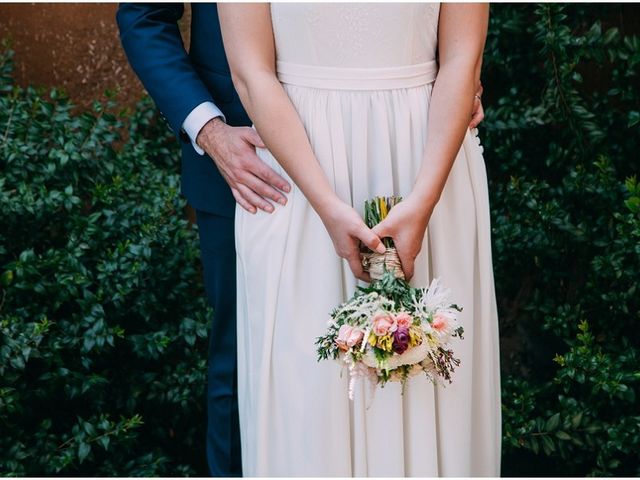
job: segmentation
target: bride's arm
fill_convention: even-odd
[[[269,4],[234,4],[218,3],[218,9],[222,34],[234,84],[244,107],[264,142],[276,159],[303,193],[322,220],[333,241],[337,254],[348,260],[352,270],[357,277],[366,278],[360,263],[358,239],[372,249],[385,250],[379,238],[368,229],[357,212],[338,198],[328,181],[315,156],[299,116],[277,78],[275,69],[276,59]]]
[[[393,208],[386,220],[372,230],[381,238],[392,236],[406,275],[409,279],[413,273],[413,263],[420,250],[427,225],[434,208],[440,197],[452,166],[466,133],[473,108],[483,50],[487,32],[489,8],[488,4],[442,4],[438,30],[439,70],[433,89],[429,109],[426,145],[422,165],[412,192],[405,200]]]

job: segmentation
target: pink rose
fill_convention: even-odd
[[[351,331],[346,342],[346,343],[348,347],[352,347],[356,345],[360,342],[361,342],[364,337],[364,331],[359,328],[355,327],[351,330]]]
[[[441,313],[436,313],[433,318],[433,320],[431,326],[436,330],[441,332],[447,329],[449,322],[449,318],[445,315]]]
[[[348,349],[347,343],[353,331],[353,327],[346,324],[343,324],[340,328],[336,339],[336,343],[340,349],[344,350]]]
[[[376,313],[373,318],[372,323],[373,327],[373,331],[376,336],[384,336],[390,333],[395,332],[397,328],[397,324],[395,319],[393,316],[386,313]]]
[[[398,328],[408,328],[412,325],[413,321],[412,317],[406,312],[401,312],[397,314],[396,313],[395,318]]]

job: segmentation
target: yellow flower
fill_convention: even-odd
[[[384,336],[378,337],[377,342],[377,347],[385,351],[390,352],[392,351],[393,340],[391,336],[390,335],[386,335]]]
[[[388,212],[387,210],[386,199],[382,197],[379,197],[378,200],[381,216],[381,220],[384,220],[387,216]]]
[[[368,339],[368,343],[373,347],[375,347],[377,342],[377,338],[375,334],[372,331],[369,335]]]
[[[414,325],[409,328],[409,332],[410,340],[409,345],[410,347],[414,347],[420,344],[422,340],[421,329],[421,328]]]

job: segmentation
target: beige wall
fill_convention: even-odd
[[[60,87],[71,96],[72,100],[82,106],[89,106],[94,99],[101,99],[104,91],[118,89],[118,100],[124,104],[130,104],[142,95],[143,89],[127,62],[121,47],[115,22],[116,4],[0,4],[0,39],[9,38],[15,51],[15,74],[17,82],[23,86],[28,84]],[[188,14],[181,24],[188,24]]]

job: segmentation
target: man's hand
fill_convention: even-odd
[[[219,118],[213,118],[200,130],[195,142],[213,159],[217,167],[230,187],[233,195],[238,204],[251,213],[256,213],[257,208],[269,213],[273,212],[274,208],[269,200],[285,205],[287,200],[283,192],[289,193],[291,189],[290,184],[267,165],[256,155],[255,147],[264,148],[264,144],[255,130],[249,127],[230,127]]]
[[[483,92],[483,88],[481,83],[479,83],[479,87],[474,97],[474,108],[471,121],[469,125],[469,129],[475,128],[484,118],[484,112],[481,100],[481,97]]]

